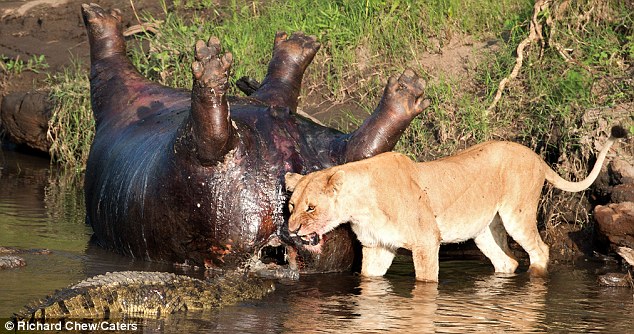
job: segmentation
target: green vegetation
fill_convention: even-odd
[[[25,71],[30,71],[38,73],[43,70],[47,69],[49,67],[47,63],[44,55],[34,55],[26,61],[26,62],[19,58],[14,59],[7,57],[4,55],[0,55],[0,70],[10,75],[18,75]]]
[[[12,58],[8,57],[3,54],[0,54],[0,94],[2,94],[6,86],[11,78],[22,74],[23,72],[28,71],[39,73],[49,67],[44,55],[34,55],[25,62],[19,56],[16,58]],[[0,137],[1,139],[3,129],[0,128]]]
[[[160,20],[147,16],[145,20],[161,24],[161,34],[142,37],[149,41],[152,52],[145,54],[131,54],[144,74],[171,86],[187,87],[190,83],[189,66],[182,66],[191,62],[191,49],[196,39],[206,39],[212,35],[218,36],[225,48],[235,54],[234,79],[246,75],[257,78],[264,77],[272,46],[272,40],[276,31],[300,31],[317,36],[323,46],[308,75],[307,81],[317,83],[336,101],[353,95],[364,96],[380,87],[386,73],[400,72],[405,66],[412,66],[421,71],[415,60],[418,55],[428,50],[434,42],[443,45],[453,33],[481,35],[490,30],[497,31],[504,27],[504,18],[526,7],[531,3],[505,0],[484,5],[479,1],[347,1],[332,2],[308,0],[259,3],[250,1],[232,1],[227,5],[218,9],[206,9],[205,2],[183,0],[175,2],[176,14],[168,13]],[[363,79],[363,85],[352,87],[359,79]],[[188,10],[186,15],[178,15],[181,10]]]
[[[255,1],[233,0],[214,7],[214,1],[175,0],[172,8],[159,18],[141,14],[141,20],[159,25],[159,33],[139,34],[130,44],[130,58],[145,76],[169,86],[188,88],[191,84],[190,66],[194,41],[214,35],[219,37],[223,46],[234,54],[233,80],[247,75],[261,80],[265,73],[276,31],[301,31],[318,36],[322,46],[304,80],[303,108],[311,108],[308,95],[318,96],[312,100],[329,100],[329,104],[356,105],[369,112],[376,106],[388,77],[410,66],[428,80],[427,94],[433,105],[412,124],[396,148],[421,161],[442,156],[478,142],[494,138],[520,142],[539,152],[551,163],[558,163],[566,178],[585,176],[588,156],[581,154],[580,137],[591,130],[584,128],[583,115],[590,109],[634,101],[633,63],[634,59],[634,11],[631,1],[574,0],[552,3],[537,16],[543,39],[534,41],[524,52],[524,62],[517,77],[509,82],[497,106],[487,113],[500,81],[509,75],[516,61],[518,44],[528,36],[533,9],[533,1],[415,0],[388,1],[368,0],[311,1]],[[86,74],[71,70],[51,77],[51,84],[57,87],[53,96],[62,104],[51,123],[51,136],[56,139],[52,153],[55,158],[80,170],[85,162],[92,132]],[[432,71],[421,60],[425,55],[441,53],[451,40],[465,40],[475,44],[494,41],[495,47],[483,48],[475,58],[474,70],[455,75]],[[569,156],[583,157],[581,163],[566,165],[564,152]],[[631,118],[625,127],[633,127]]]
[[[92,114],[90,99],[90,91],[88,73],[82,69],[80,64],[76,62],[72,66],[61,72],[48,77],[48,84],[51,88],[51,97],[57,102],[49,122],[48,136],[53,140],[49,151],[53,160],[60,163],[68,168],[74,169],[78,172],[82,172],[85,168],[91,143],[94,136],[94,120]]]

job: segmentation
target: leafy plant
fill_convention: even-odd
[[[37,73],[49,67],[47,63],[44,55],[34,55],[25,62],[19,58],[19,56],[14,59],[9,58],[3,55],[0,55],[0,69],[1,69],[11,75],[19,75],[25,71],[31,71]]]

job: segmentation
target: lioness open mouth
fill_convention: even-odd
[[[311,234],[300,236],[303,245],[315,246],[319,244],[321,240],[320,236],[315,232],[309,233]]]

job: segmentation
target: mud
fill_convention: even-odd
[[[0,54],[11,59],[18,58],[25,61],[35,55],[44,55],[49,66],[48,72],[57,72],[72,64],[72,61],[79,61],[87,70],[89,66],[89,46],[80,12],[81,4],[89,1],[81,0],[37,0],[33,1],[18,1],[0,2]],[[44,87],[45,72],[37,73],[27,71],[18,77],[11,78],[0,95],[16,91],[25,91]],[[124,26],[128,27],[137,23],[129,1],[123,0],[111,0],[109,1],[92,1],[109,8],[114,7],[122,9]],[[145,0],[134,0],[135,7],[138,13],[147,12],[160,19],[163,12],[159,1]]]

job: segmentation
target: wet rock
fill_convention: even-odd
[[[598,204],[593,210],[598,242],[613,251],[620,246],[632,247],[634,243],[634,145],[632,145],[632,134],[619,144],[614,146],[609,155],[610,162],[594,184],[592,194],[593,203]],[[609,108],[598,108],[587,111],[583,118],[583,125],[596,129],[596,133],[604,132],[612,124],[631,124],[633,103],[625,103]],[[600,144],[595,134],[590,134],[582,139],[583,142],[592,143],[593,148]]]
[[[623,202],[621,203],[612,203],[604,206],[602,205],[595,207],[594,214],[597,222],[598,232],[602,235],[607,238],[612,245],[634,248],[634,202]]]
[[[48,93],[35,91],[28,92],[14,92],[3,97],[0,109],[0,123],[10,141],[16,144],[26,146],[32,149],[48,153],[51,143],[47,136],[48,124],[51,114],[53,104],[50,101]]]
[[[615,287],[634,287],[634,284],[632,280],[632,276],[628,273],[609,273],[602,275],[598,276],[597,280],[600,286]]]
[[[634,266],[634,250],[630,248],[626,247],[618,247],[617,252],[629,265]]]
[[[23,253],[42,255],[47,255],[53,253],[48,249],[23,249],[12,247],[10,247],[0,246],[0,254],[25,254]]]
[[[4,256],[0,256],[0,269],[8,269],[21,267],[26,266],[26,262],[23,258],[13,255],[2,255]]]

